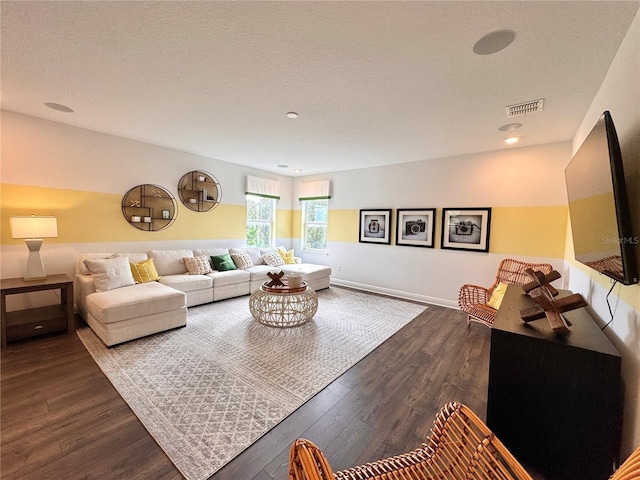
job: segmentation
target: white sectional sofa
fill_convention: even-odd
[[[269,279],[268,272],[301,273],[308,286],[316,290],[329,288],[331,269],[327,266],[301,263],[298,257],[293,264],[269,265],[264,261],[276,249],[238,248],[151,250],[145,253],[94,253],[81,255],[77,262],[74,286],[77,312],[108,347],[114,345],[151,334],[186,325],[188,316],[187,308],[198,305],[249,294],[259,288],[264,281]],[[208,258],[220,256],[228,253],[234,257],[241,254],[250,261],[233,270],[219,271],[203,274],[188,273],[185,258],[204,256]],[[128,277],[124,267],[151,259],[159,278],[155,281],[134,284],[133,276]]]

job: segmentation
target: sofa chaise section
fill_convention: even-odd
[[[142,284],[127,286],[104,292],[96,292],[86,296],[87,315],[85,319],[90,327],[107,346],[112,346],[130,340],[186,325],[187,321],[186,293],[156,282],[150,282]]]

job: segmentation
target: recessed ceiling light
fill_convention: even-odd
[[[288,165],[284,164],[280,164],[276,166],[278,166],[278,168],[288,168]]]
[[[518,129],[522,127],[524,125],[521,123],[510,123],[502,126],[497,129],[500,131],[513,131]]]
[[[296,173],[300,173],[303,171],[300,169],[294,169],[293,172]]]
[[[287,117],[293,119],[298,118],[298,113],[294,112],[290,112],[286,113],[286,115]]]
[[[504,142],[508,144],[513,144],[518,142],[519,141],[519,137],[509,137],[505,139]]]
[[[515,32],[508,30],[497,30],[486,35],[476,42],[473,48],[473,52],[479,55],[487,55],[496,53],[510,45],[515,38]]]
[[[54,110],[67,113],[72,113],[75,111],[74,110],[67,106],[60,104],[52,102],[45,102],[44,105]]]

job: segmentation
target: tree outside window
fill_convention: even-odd
[[[275,244],[275,222],[276,200],[272,198],[263,197],[255,195],[246,195],[247,207],[247,245],[258,247],[273,247]]]
[[[305,200],[301,201],[302,207],[303,229],[303,243],[302,248],[306,250],[313,250],[326,251],[327,247],[328,208],[328,199],[315,199],[313,200]]]

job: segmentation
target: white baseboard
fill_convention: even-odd
[[[331,277],[331,285],[342,286],[369,292],[382,294],[403,299],[416,301],[440,306],[450,308],[458,309],[458,303],[438,298],[426,296],[408,292],[376,286],[338,279]]]

